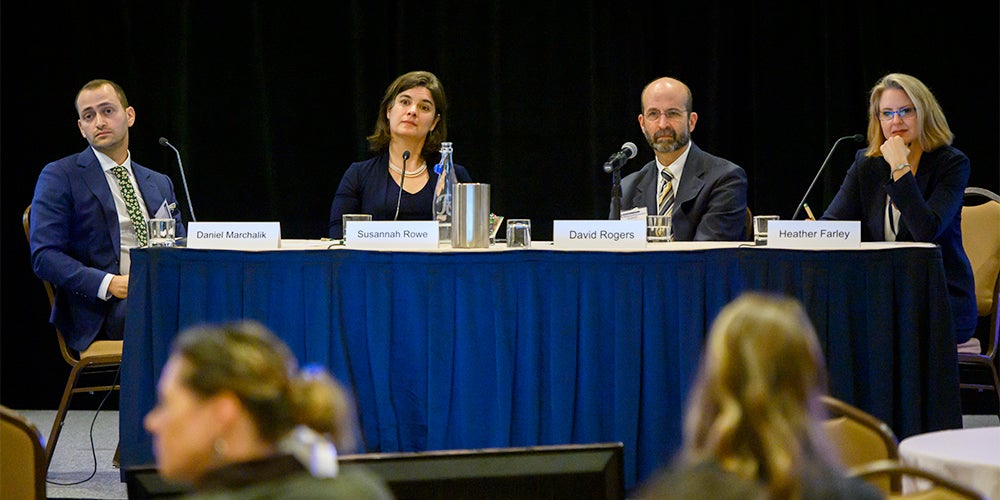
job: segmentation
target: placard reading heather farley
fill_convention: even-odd
[[[768,223],[768,235],[767,248],[806,249],[860,248],[860,221],[811,221],[773,220]]]
[[[439,236],[439,223],[435,221],[349,221],[344,229],[345,238],[344,243],[347,248],[382,250],[393,249],[414,249],[425,250],[438,248]]]
[[[636,249],[644,249],[646,245],[646,220],[555,220],[553,224],[553,242],[555,246],[566,248],[599,249],[615,248]]]
[[[275,249],[280,248],[280,222],[193,222],[188,222],[187,237],[187,248],[244,250]]]

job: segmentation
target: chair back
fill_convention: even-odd
[[[18,413],[4,406],[0,406],[0,444],[0,499],[46,499],[46,476],[47,462],[41,434],[34,425]]]
[[[986,198],[985,203],[973,205],[967,204],[962,208],[962,224],[963,244],[973,270],[978,313],[980,317],[989,317],[989,329],[986,344],[985,355],[992,359],[996,358],[998,339],[1000,335],[1000,319],[997,314],[1000,297],[1000,196],[980,188],[967,188],[966,193],[966,204],[976,197]]]
[[[828,414],[828,419],[822,424],[829,440],[834,447],[843,465],[849,468],[881,460],[895,460],[899,459],[898,441],[894,433],[888,425],[864,411],[836,398],[824,395],[820,400]],[[875,482],[885,494],[901,491],[901,483],[898,478],[882,478]]]
[[[902,476],[918,479],[930,486],[928,488],[906,493],[895,493],[888,495],[888,499],[967,500],[987,500],[985,496],[975,490],[929,470],[903,464],[897,460],[883,460],[862,465],[851,469],[848,475],[872,482],[879,478]]]
[[[745,222],[745,228],[744,241],[754,241],[753,220],[753,215],[751,210],[748,206],[746,209]]]
[[[79,354],[68,347],[61,331],[53,325],[57,337],[58,343],[63,359],[71,366],[75,366],[79,361]],[[30,217],[31,205],[28,205],[24,211],[22,219],[24,234],[30,245]],[[46,280],[42,279],[41,280],[49,300],[50,309],[54,306],[55,294],[55,286]]]

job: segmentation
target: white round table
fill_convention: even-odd
[[[1000,426],[938,431],[911,436],[901,441],[899,445],[899,451],[902,461],[910,465],[941,474],[948,478],[973,488],[993,499],[1000,500]],[[903,480],[904,493],[917,489],[917,485],[912,481]]]

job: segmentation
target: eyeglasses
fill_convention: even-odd
[[[645,114],[645,119],[654,122],[658,121],[662,116],[666,116],[669,121],[677,120],[685,116],[685,112],[677,109],[669,109],[662,112],[656,109],[650,109]]]
[[[904,107],[897,110],[884,110],[879,112],[879,117],[881,121],[886,122],[892,121],[895,116],[897,116],[901,119],[905,119],[910,116],[915,116],[916,109],[913,107],[907,106],[909,107]]]

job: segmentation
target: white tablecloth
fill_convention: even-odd
[[[951,430],[947,430],[915,435],[905,439],[899,445],[900,457],[906,463],[924,469],[939,473],[953,480],[973,488],[995,500],[1000,500],[1000,426]],[[915,489],[919,486],[911,481],[903,481],[904,493]]]

